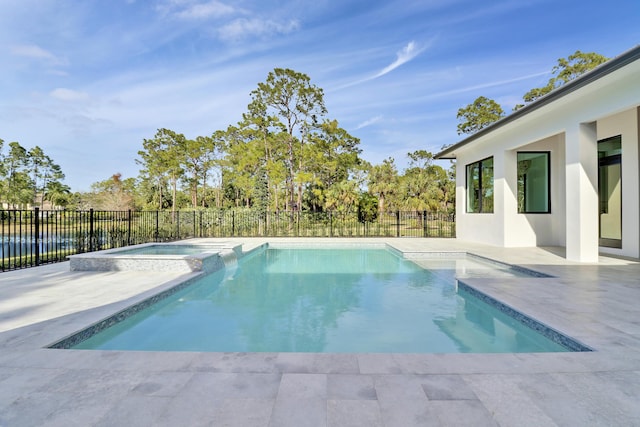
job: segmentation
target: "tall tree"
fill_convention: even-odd
[[[500,105],[495,101],[484,96],[480,96],[471,104],[459,109],[457,113],[457,117],[460,122],[457,127],[458,134],[473,134],[503,117],[505,113]]]
[[[6,176],[5,194],[5,198],[8,204],[12,208],[17,208],[29,204],[33,202],[33,183],[28,170],[29,159],[27,150],[16,141],[9,143],[9,150],[4,159],[4,168]]]
[[[566,58],[561,58],[557,60],[557,64],[552,69],[552,77],[545,86],[532,89],[523,96],[525,103],[530,103],[543,96],[555,89],[575,79],[585,73],[606,62],[609,58],[594,52],[584,53],[578,50]]]
[[[0,206],[2,206],[2,202],[6,200],[7,188],[7,172],[5,163],[4,144],[4,140],[0,138]]]
[[[211,137],[197,137],[195,141],[201,141],[205,148],[202,154],[202,168],[201,173],[202,191],[201,204],[203,208],[208,205],[207,199],[210,187],[215,191],[215,205],[220,208],[221,170],[221,164],[224,147],[221,142],[214,133]]]
[[[281,183],[287,175],[286,161],[287,157],[287,147],[285,143],[289,135],[284,131],[284,127],[277,117],[267,115],[266,106],[255,99],[250,105],[247,113],[243,114],[243,120],[238,125],[242,130],[246,143],[255,145],[255,150],[251,152],[259,157],[255,160],[260,164],[261,173],[266,185],[266,196],[269,206],[275,210],[279,210]]]
[[[144,139],[143,144],[143,149],[138,152],[140,158],[136,161],[144,167],[142,173],[146,175],[148,179],[156,181],[160,194],[159,201],[162,202],[162,190],[167,181],[171,187],[172,195],[171,199],[172,213],[175,215],[177,204],[177,184],[183,172],[182,166],[184,162],[184,157],[186,142],[185,136],[168,129],[162,128],[157,131],[153,139]]]
[[[5,170],[4,163],[4,157],[5,159],[4,150],[4,140],[0,138],[0,177],[4,177],[6,172]]]
[[[302,172],[303,156],[303,150],[308,141],[309,131],[318,124],[319,118],[326,114],[323,90],[311,83],[310,79],[307,75],[288,69],[276,68],[267,75],[266,81],[258,84],[258,88],[251,92],[252,101],[249,106],[250,113],[266,118],[271,117],[278,121],[277,126],[284,130],[284,140],[287,150],[287,155],[285,163],[287,168],[287,185],[289,189],[289,198],[287,206],[290,209],[302,207],[303,180],[297,175]]]
[[[215,206],[220,209],[223,205],[223,173],[226,162],[224,156],[227,151],[228,133],[219,129],[213,133],[211,137],[212,141],[213,141],[214,151],[207,151],[205,155],[206,159],[205,175],[203,178],[204,183],[211,181],[215,200]],[[207,193],[206,188],[205,189],[205,193]]]
[[[195,209],[198,205],[199,193],[201,201],[204,207],[204,200],[207,187],[207,182],[210,175],[210,171],[215,167],[216,163],[219,159],[219,148],[216,144],[216,140],[212,137],[206,136],[199,136],[194,140],[184,140],[182,163],[183,169],[186,174],[182,177],[189,189],[192,206]]]
[[[230,125],[224,135],[217,135],[224,138],[227,155],[224,162],[223,180],[227,191],[231,193],[233,202],[236,207],[243,206],[250,207],[252,198],[256,187],[256,178],[263,165],[262,158],[262,153],[259,141],[252,139],[245,129]]]
[[[64,189],[62,182],[65,176],[61,169],[39,146],[35,146],[27,152],[28,160],[28,166],[32,181],[33,187],[32,191],[34,202],[37,197],[39,200],[39,205],[42,206],[46,198],[47,189],[55,182],[61,185],[53,188]]]
[[[334,185],[351,179],[353,174],[362,162],[359,156],[361,151],[359,147],[359,139],[352,136],[344,129],[340,127],[337,120],[325,120],[309,134],[309,143],[304,148],[298,180],[306,184],[312,196],[307,202],[315,207],[324,203],[325,197],[324,192]]]

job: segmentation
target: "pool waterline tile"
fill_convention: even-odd
[[[579,352],[592,351],[594,350],[574,339],[569,337],[554,329],[520,312],[490,296],[466,284],[462,281],[458,280],[457,284],[458,288],[473,295],[473,296],[490,305],[495,307],[509,316],[544,336],[566,348],[573,352]]]

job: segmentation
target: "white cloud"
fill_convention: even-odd
[[[374,117],[363,122],[357,125],[355,129],[358,130],[369,126],[381,120],[383,116],[381,115]]]
[[[299,29],[301,24],[296,20],[292,20],[287,23],[279,23],[271,20],[251,19],[240,18],[222,27],[218,31],[219,37],[224,40],[232,41],[254,36],[267,36],[273,34],[287,34]]]
[[[185,19],[198,19],[215,18],[235,13],[235,10],[233,7],[214,0],[209,2],[190,5],[186,8],[176,14],[177,17]]]
[[[161,14],[174,16],[180,19],[199,19],[216,18],[232,14],[236,12],[235,8],[216,0],[203,1],[191,0],[167,0],[156,7]]]
[[[89,100],[89,95],[85,92],[75,91],[70,89],[64,88],[57,88],[49,93],[50,96],[61,101],[70,102],[85,101]]]
[[[411,41],[401,50],[397,54],[397,59],[378,73],[370,79],[374,79],[385,75],[404,64],[410,61],[419,55],[426,48],[418,46],[416,42]]]
[[[11,47],[11,53],[16,56],[47,61],[59,65],[66,62],[57,57],[52,53],[34,44],[26,44],[22,45],[16,45]]]
[[[512,83],[528,80],[537,77],[543,76],[549,74],[548,70],[547,72],[540,72],[526,75],[514,78],[484,83],[476,85],[458,88],[447,91],[431,94],[428,96],[444,96],[468,92],[475,91],[482,89],[506,85]]]
[[[294,18],[288,21],[280,21],[259,16],[255,11],[243,8],[228,0],[162,0],[156,7],[156,11],[165,17],[186,21],[203,21],[207,23],[218,20],[219,24],[206,32],[221,40],[229,42],[241,41],[249,38],[260,37],[266,38],[273,35],[290,33],[300,28],[300,22]],[[221,18],[225,20],[220,22]]]
[[[422,52],[426,49],[426,46],[420,46],[414,41],[410,41],[407,45],[397,52],[396,56],[397,56],[396,60],[377,73],[373,75],[338,87],[337,89],[342,89],[353,86],[382,77],[404,64],[414,59]]]

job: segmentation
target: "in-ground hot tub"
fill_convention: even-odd
[[[242,246],[223,243],[180,243],[152,243],[69,256],[71,271],[177,271],[181,272],[214,271],[234,263],[242,256]]]

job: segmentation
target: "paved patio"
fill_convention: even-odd
[[[576,264],[565,261],[561,248],[503,249],[443,239],[368,239],[364,242],[385,241],[401,251],[466,251],[551,274],[554,278],[498,279],[468,279],[468,284],[597,350],[589,353],[507,354],[423,354],[197,353],[54,350],[46,346],[113,313],[188,278],[190,274],[159,272],[71,272],[65,263],[0,274],[0,426],[356,426],[640,426],[640,263],[603,257],[598,264]],[[217,239],[221,241],[244,243],[247,249],[263,243],[266,239]],[[350,242],[358,239],[335,239],[331,242]],[[289,242],[297,239],[269,239]]]

